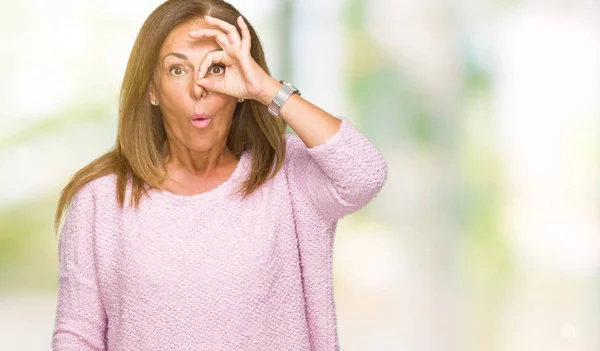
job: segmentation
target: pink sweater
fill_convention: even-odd
[[[362,208],[379,192],[387,178],[387,164],[378,149],[343,117],[342,121],[340,129],[323,144],[309,149],[296,135],[286,134],[288,148],[283,169],[243,202],[240,197],[227,197],[231,189],[248,175],[252,153],[245,151],[230,179],[213,190],[192,196],[176,195],[165,191],[151,190],[151,198],[143,198],[139,208],[121,210],[116,202],[114,174],[89,182],[74,197],[58,241],[59,264],[57,309],[52,342],[53,351],[111,350],[178,350],[275,350],[330,351],[339,350],[332,278],[332,249],[337,220]]]

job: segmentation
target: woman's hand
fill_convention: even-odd
[[[198,29],[189,33],[191,38],[214,38],[217,43],[223,50],[209,52],[199,67],[198,84],[209,90],[238,98],[259,100],[265,93],[273,78],[264,71],[252,57],[250,53],[251,43],[251,38],[249,30],[241,15],[237,19],[241,32],[241,37],[236,27],[222,20],[213,17],[205,16],[204,19],[209,26],[215,28],[206,28]],[[209,68],[216,64],[222,64],[226,66],[224,76],[219,79],[212,79],[205,76]]]

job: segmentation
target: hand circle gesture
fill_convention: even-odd
[[[251,43],[251,37],[250,32],[242,16],[237,17],[237,21],[241,31],[241,37],[236,27],[222,20],[205,15],[204,19],[210,28],[203,28],[195,30],[188,34],[193,38],[214,38],[217,43],[223,50],[209,52],[199,67],[198,84],[208,90],[243,99],[253,99],[257,100],[265,88],[270,77],[253,58],[250,53]],[[224,76],[220,80],[215,80],[206,76],[208,69],[215,64],[221,64],[225,66]]]

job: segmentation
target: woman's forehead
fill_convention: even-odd
[[[184,23],[174,28],[167,36],[161,48],[161,58],[172,52],[186,54],[201,51],[201,52],[212,51],[216,49],[220,49],[220,47],[213,38],[207,38],[199,39],[190,37],[188,33],[194,30],[202,28],[211,28],[202,20],[195,20],[193,21]]]

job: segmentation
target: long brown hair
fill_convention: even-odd
[[[163,189],[161,185],[167,177],[161,154],[167,138],[160,109],[154,108],[149,101],[149,86],[162,44],[171,30],[182,23],[208,15],[221,19],[239,28],[236,19],[242,14],[230,4],[221,0],[168,0],[153,11],[141,27],[130,55],[120,90],[118,130],[114,148],[77,171],[61,192],[55,216],[54,229],[57,236],[63,212],[80,189],[92,180],[111,174],[117,174],[116,195],[119,204],[123,209],[127,184],[131,182],[131,205],[137,207],[142,196],[151,188]],[[269,115],[266,106],[255,100],[246,100],[236,107],[226,145],[238,159],[245,150],[252,150],[252,169],[249,176],[236,193],[243,192],[244,199],[278,172],[283,164],[286,149],[284,136],[287,125],[283,120]],[[244,17],[251,35],[251,57],[270,75],[260,40],[251,24]]]

